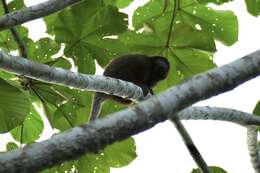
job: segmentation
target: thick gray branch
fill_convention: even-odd
[[[50,83],[72,87],[82,89],[93,91],[102,92],[127,98],[134,100],[140,100],[144,99],[143,97],[143,93],[141,88],[129,82],[124,81],[108,77],[96,75],[88,75],[70,71],[59,68],[50,67],[46,65],[33,62],[23,58],[10,55],[0,50],[0,67],[6,71],[21,75],[34,79]]]
[[[232,109],[213,107],[207,107],[193,106],[195,107],[190,107],[183,110],[178,113],[177,115],[180,119],[185,120],[217,120],[226,121],[238,124],[244,126],[255,125],[259,125],[260,127],[260,117],[244,112],[239,111]]]
[[[56,12],[65,8],[69,6],[78,2],[83,1],[81,0],[50,0],[36,5],[16,11],[13,12],[5,15],[0,18],[0,31],[8,28],[12,28],[13,27],[24,23],[35,19],[43,17]]]
[[[195,76],[176,87],[173,87],[160,94],[142,102],[135,106],[110,115],[103,119],[96,120],[88,124],[73,128],[63,133],[55,135],[50,139],[37,143],[28,145],[22,149],[13,150],[12,152],[4,153],[0,155],[0,172],[5,172],[12,173],[16,172],[23,173],[36,172],[63,162],[68,160],[75,159],[87,153],[95,152],[116,141],[119,141],[152,127],[156,124],[167,120],[169,115],[175,114],[179,111],[199,101],[232,89],[248,80],[253,78],[260,74],[260,51],[258,51],[222,67],[211,70],[203,74]],[[2,63],[3,58],[0,58],[0,66]]]
[[[260,173],[260,159],[258,143],[257,136],[258,136],[257,133],[258,133],[257,126],[249,126],[247,129],[247,144],[252,165],[255,171],[255,173]]]

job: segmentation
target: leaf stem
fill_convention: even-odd
[[[170,38],[171,38],[173,26],[175,18],[179,9],[179,2],[180,4],[179,0],[174,0],[174,5],[172,15],[171,21],[168,34],[166,43],[165,47],[168,48],[169,48]]]

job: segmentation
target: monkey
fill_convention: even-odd
[[[142,90],[145,97],[149,92],[152,96],[154,93],[152,89],[159,81],[166,79],[167,75],[169,71],[170,67],[169,61],[165,57],[159,56],[152,56],[150,57],[145,55],[139,54],[129,54],[131,55],[126,55],[119,57],[115,59],[105,67],[103,74],[105,76],[111,77],[123,80],[134,83],[134,84],[139,86]],[[122,98],[118,96],[109,95],[104,93],[96,92],[93,99],[91,112],[90,115],[90,121],[94,120],[98,118],[102,103],[107,99],[111,99],[111,100],[127,105],[132,103],[132,101],[126,98]]]
[[[141,87],[145,97],[149,93],[153,95],[154,93],[152,89],[158,82],[166,78],[170,68],[169,61],[164,57],[156,56],[149,57],[145,55],[136,54],[132,55],[125,55],[118,58],[114,60],[109,64],[105,68],[103,75],[131,82]],[[171,120],[175,125],[178,131],[182,137],[185,144],[188,150],[199,167],[202,172],[209,172],[206,164],[197,148],[193,142],[186,129],[178,117],[174,116]],[[107,99],[111,99],[122,104],[130,104],[132,101],[126,98],[123,98],[98,92],[97,91],[94,95],[90,117],[91,121],[98,118],[102,102]]]

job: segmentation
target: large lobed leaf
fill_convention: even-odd
[[[8,83],[4,80],[0,78],[0,133],[3,133],[9,131],[14,128],[21,124],[29,113],[30,107],[31,107],[29,98],[22,92],[16,87]]]
[[[61,43],[65,43],[65,55],[73,59],[80,72],[87,73],[94,73],[95,69],[94,60],[96,60],[102,66],[106,65],[110,60],[112,58],[121,53],[126,51],[126,48],[116,39],[112,39],[107,36],[117,35],[127,29],[127,15],[119,12],[115,6],[110,5],[101,0],[89,0],[78,4],[69,9],[45,19],[47,26],[49,32],[55,34],[55,40]]]
[[[236,17],[233,12],[229,11],[225,11],[215,10],[206,6],[205,4],[200,4],[193,0],[184,0],[186,1],[181,1],[181,3],[175,18],[175,23],[183,23],[197,29],[207,32],[208,36],[210,36],[218,40],[227,45],[232,45],[237,41],[238,37],[238,22]],[[165,13],[162,12],[162,1],[151,1],[144,6],[139,8],[135,13],[133,17],[133,22],[134,26],[138,29],[142,28],[144,24],[151,26],[157,32],[162,33],[169,30],[170,22],[172,14],[172,4],[169,5]]]
[[[34,142],[40,137],[43,130],[44,126],[43,122],[39,114],[32,105],[31,108],[30,112],[26,117],[22,125],[21,125],[17,127],[11,131],[11,134],[16,141],[21,142],[25,144]],[[22,142],[21,140],[22,138]]]

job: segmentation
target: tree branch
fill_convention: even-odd
[[[185,128],[183,124],[182,124],[177,116],[173,116],[171,119],[183,140],[186,147],[202,173],[210,173],[210,171],[207,164],[204,160],[202,156],[194,143],[188,132]]]
[[[260,159],[258,146],[257,141],[257,127],[251,125],[260,125],[260,117],[247,113],[231,109],[224,108],[210,107],[201,107],[195,106],[197,107],[189,107],[176,114],[179,119],[192,119],[199,120],[197,119],[209,120],[207,119],[214,120],[221,120],[236,123],[240,125],[247,126],[247,141],[249,153],[251,158],[251,162],[256,173],[260,173]],[[174,116],[172,120],[174,122],[177,129],[181,135],[185,144],[201,171],[206,172],[210,172],[207,169],[207,165],[187,132],[183,126],[182,128],[182,124],[178,123],[178,119],[177,120]]]
[[[4,172],[13,173],[17,172],[21,173],[36,172],[63,162],[77,158],[87,153],[96,152],[102,149],[106,146],[116,141],[119,141],[152,127],[156,124],[167,120],[169,115],[174,115],[179,111],[199,101],[232,89],[260,74],[260,51],[258,51],[224,66],[214,69],[202,74],[195,76],[176,87],[173,87],[162,93],[146,100],[135,106],[116,113],[111,114],[105,118],[93,121],[88,124],[73,128],[65,132],[58,134],[47,140],[37,143],[28,145],[21,149],[14,150],[0,155],[0,172]],[[0,64],[2,69],[4,64],[3,52],[0,57]],[[10,67],[9,71],[14,71]],[[14,68],[16,66],[9,66]]]
[[[0,50],[0,67],[6,71],[21,75],[37,80],[45,82],[50,83],[67,86],[68,87],[73,87],[79,89],[83,89],[92,91],[101,92],[122,97],[126,97],[133,100],[133,101],[146,99],[143,95],[142,89],[136,85],[132,84],[132,83],[104,76],[98,75],[88,75],[80,73],[74,72],[60,68],[49,67],[48,65],[42,64],[37,63],[20,57],[10,55]]]
[[[260,117],[258,116],[243,112],[232,109],[215,107],[208,107],[192,106],[194,107],[190,107],[183,110],[178,113],[177,114],[178,117],[183,120],[217,120],[226,121],[238,124],[243,126],[258,125],[260,126]]]
[[[255,171],[255,173],[260,173],[260,159],[258,143],[257,136],[258,136],[257,133],[258,133],[257,126],[249,126],[247,129],[247,144],[249,153],[251,160],[252,165]]]
[[[48,1],[26,8],[16,11],[13,12],[5,15],[0,18],[0,31],[6,29],[11,28],[15,26],[19,25],[32,20],[46,16],[56,12],[65,8],[69,6],[78,2],[83,1],[81,0],[48,0]]]

